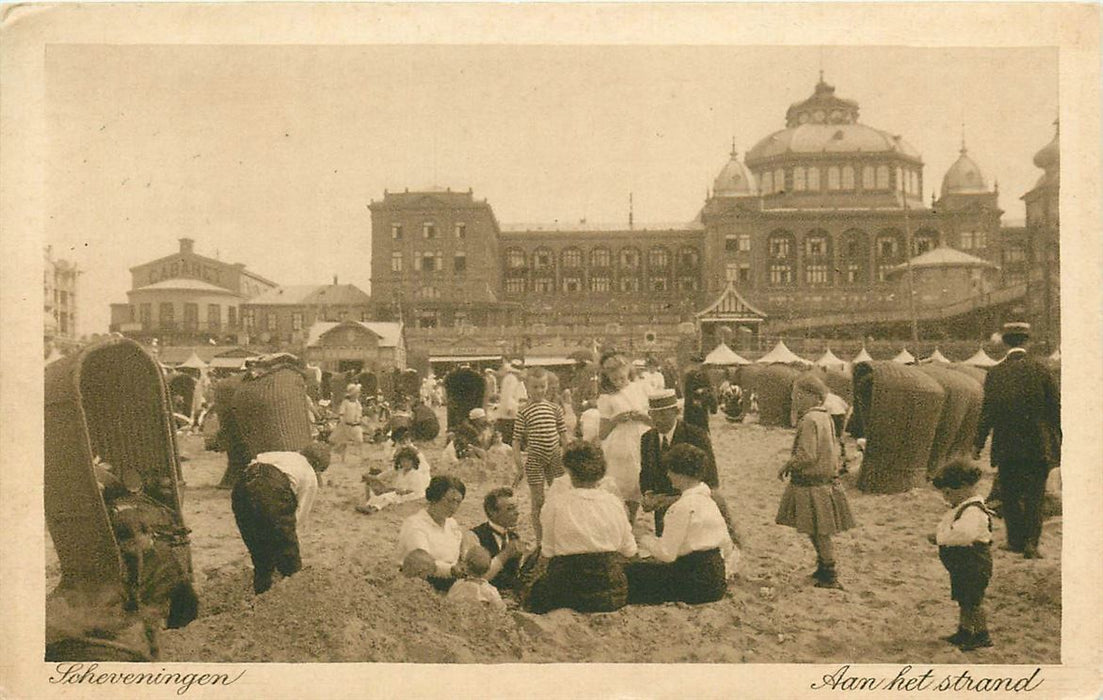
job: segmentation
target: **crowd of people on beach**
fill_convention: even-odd
[[[396,563],[405,576],[422,579],[451,599],[540,613],[566,607],[581,612],[609,612],[629,604],[706,603],[723,599],[737,570],[742,542],[734,513],[721,492],[708,419],[737,391],[728,384],[717,392],[697,356],[679,377],[610,349],[595,364],[593,374],[563,390],[555,373],[514,360],[495,373],[460,367],[441,382],[448,411],[446,460],[441,473],[433,474],[416,438],[416,421],[390,425],[389,468],[365,473],[364,515],[423,498],[426,505],[405,519],[397,536]],[[967,651],[992,645],[984,610],[984,595],[992,570],[992,513],[975,489],[982,474],[975,461],[992,433],[992,460],[1001,478],[1009,549],[1038,559],[1044,475],[1058,462],[1060,436],[1058,399],[1052,377],[1022,350],[1030,333],[1025,324],[1010,324],[1003,330],[1009,358],[988,374],[974,455],[953,455],[930,480],[951,508],[930,537],[950,575],[952,599],[959,605],[959,629],[945,639]],[[786,482],[775,520],[807,537],[816,555],[813,585],[825,589],[842,589],[833,537],[856,525],[841,479],[848,465],[842,435],[849,406],[821,385],[810,387],[812,401],[798,417],[792,449],[776,475]],[[274,570],[290,576],[300,565],[295,532],[309,514],[313,477],[329,459],[313,446],[300,452],[256,454],[233,486],[233,510],[254,562],[256,593],[267,590]],[[482,502],[486,521],[465,529],[454,517],[468,490],[451,468],[463,460],[488,460],[495,457],[511,467],[508,478],[490,488]],[[334,454],[359,460],[365,420],[359,383],[348,383],[329,442]],[[525,482],[533,540],[525,543],[517,528],[521,517],[517,488]],[[414,404],[435,393],[436,381],[421,384]]]

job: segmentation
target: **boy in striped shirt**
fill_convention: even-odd
[[[516,484],[524,476],[529,486],[532,510],[531,514],[536,541],[541,540],[540,512],[544,502],[545,486],[564,473],[562,462],[562,450],[566,440],[566,429],[561,406],[546,399],[549,382],[548,372],[537,366],[529,372],[526,383],[529,401],[518,410],[514,431],[513,450],[517,471]]]

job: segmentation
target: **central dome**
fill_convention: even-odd
[[[768,136],[755,145],[747,154],[748,160],[758,160],[786,154],[893,153],[920,160],[919,152],[900,137],[862,124],[816,124],[806,123],[795,127],[784,129]]]

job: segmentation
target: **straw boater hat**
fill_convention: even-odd
[[[485,410],[481,408],[477,407],[473,408],[469,411],[468,418],[471,421],[486,420],[487,416]]]
[[[657,412],[672,409],[678,409],[679,403],[674,389],[663,389],[649,395],[649,412]]]
[[[346,397],[356,395],[361,392],[361,386],[356,383],[351,383],[346,386],[346,391],[345,393]]]
[[[1001,336],[1005,338],[1009,336],[1017,336],[1023,338],[1030,338],[1030,323],[1020,322],[1010,322],[1004,324],[1001,331]]]

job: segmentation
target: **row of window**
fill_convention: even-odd
[[[903,234],[893,231],[887,231],[874,240],[877,257],[883,259],[897,259],[903,249]],[[773,259],[785,259],[793,257],[796,249],[794,236],[787,233],[776,233],[767,238],[769,257]],[[821,235],[812,234],[805,237],[803,243],[803,255],[808,258],[826,258],[831,256],[830,237],[825,233]],[[858,233],[846,237],[842,244],[842,257],[847,258],[862,258],[865,254],[865,234]],[[921,232],[914,237],[912,243],[912,256],[930,251],[937,246],[937,234],[933,232]],[[725,247],[728,252],[745,249],[740,247],[741,241],[733,244],[733,236],[729,236]],[[746,250],[750,250],[748,241]]]
[[[758,173],[762,194],[771,194],[789,191],[801,192],[838,191],[854,191],[858,189],[858,176],[860,172],[861,191],[900,191],[918,196],[920,192],[920,177],[918,171],[899,167],[895,169],[895,180],[890,179],[893,172],[888,165],[865,165],[858,171],[853,165],[817,167],[798,166],[791,168],[779,168]]]
[[[438,227],[436,223],[432,221],[426,221],[421,224],[421,238],[427,240],[436,239],[438,236]],[[405,236],[404,224],[400,223],[391,223],[391,235],[393,240],[403,240]],[[456,222],[453,226],[453,237],[461,240],[466,238],[467,226],[466,222]]]
[[[645,280],[638,276],[622,277],[615,280],[608,276],[593,276],[585,280],[578,276],[565,277],[559,280],[558,287],[554,278],[548,277],[535,277],[530,280],[522,276],[515,276],[504,279],[505,291],[509,294],[521,294],[526,292],[543,293],[553,293],[557,291],[566,294],[580,293],[586,291],[597,293],[606,293],[617,291],[624,293],[640,292],[643,288],[650,292],[665,292],[673,290],[692,292],[698,291],[700,283],[696,276],[682,276],[672,281],[664,276],[651,276]]]
[[[171,302],[163,302],[158,305],[158,314],[159,326],[163,328],[176,328],[175,304]],[[195,303],[183,303],[183,329],[195,331],[199,330],[199,306]],[[218,330],[222,329],[221,314],[221,306],[217,304],[209,304],[207,308],[206,328],[210,330]],[[144,329],[152,328],[152,303],[140,303],[138,307],[138,320]],[[227,327],[232,328],[237,326],[237,307],[227,307]],[[132,323],[134,319],[134,306],[130,310]]]
[[[810,286],[825,286],[834,283],[837,279],[839,283],[856,284],[866,282],[864,264],[851,262],[836,268],[824,263],[811,263],[803,266],[803,283]],[[787,261],[777,261],[769,266],[768,282],[769,286],[782,286],[793,285],[797,279],[796,265]],[[746,263],[727,263],[725,271],[726,279],[741,284],[751,284],[751,266]],[[893,263],[882,263],[877,266],[877,281],[884,281],[888,271],[896,265]],[[837,273],[837,278],[832,273]]]
[[[684,246],[678,249],[674,258],[666,246],[654,246],[647,250],[647,266],[652,269],[662,269],[670,267],[672,259],[676,259],[679,267],[686,268],[696,268],[700,260],[699,252],[695,248]],[[616,260],[619,267],[626,269],[636,269],[641,266],[642,254],[639,249],[632,247],[617,250]],[[536,270],[549,270],[555,267],[555,253],[547,248],[537,248],[531,255],[531,267]],[[588,266],[592,268],[606,268],[612,266],[613,254],[611,249],[601,247],[590,250],[588,258]],[[560,267],[569,269],[582,267],[584,255],[581,249],[569,246],[560,252]],[[530,266],[530,261],[523,250],[516,248],[510,248],[505,251],[506,268],[516,270]]]
[[[414,271],[431,272],[444,271],[443,257],[441,251],[414,252],[412,259]],[[452,259],[452,271],[456,273],[464,273],[467,269],[465,252],[455,252]],[[397,273],[403,272],[405,265],[404,253],[396,251],[391,254],[391,271]]]

